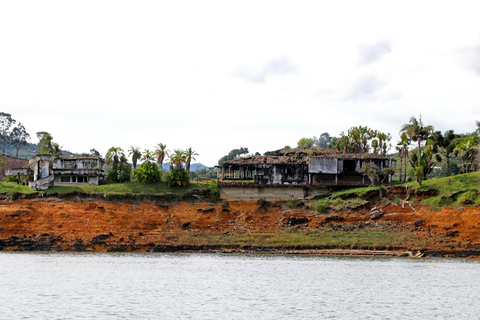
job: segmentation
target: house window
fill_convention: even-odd
[[[70,181],[70,176],[61,176],[60,180],[61,180],[62,183],[69,183]]]

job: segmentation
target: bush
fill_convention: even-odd
[[[167,183],[169,187],[189,186],[190,182],[190,178],[188,173],[185,169],[181,168],[183,169],[173,169],[173,171],[169,172],[166,178]]]
[[[143,184],[148,184],[155,183],[161,181],[161,173],[158,166],[154,163],[150,162],[144,162],[141,166],[134,171],[135,179]]]
[[[212,200],[217,201],[220,199],[220,189],[218,186],[218,185],[217,181],[211,181],[208,185],[208,186]]]
[[[110,183],[118,183],[123,182],[130,181],[131,173],[131,165],[126,162],[122,162],[116,167],[111,168],[107,167],[106,169],[107,173],[106,181]]]

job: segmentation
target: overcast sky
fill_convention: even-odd
[[[95,148],[103,154],[113,145],[127,150],[132,145],[153,150],[158,142],[166,143],[169,150],[192,147],[199,154],[195,161],[211,167],[233,148],[246,147],[252,152],[262,153],[289,145],[295,147],[299,138],[317,136],[326,131],[335,136],[353,126],[364,125],[392,134],[394,143],[401,127],[412,116],[422,115],[424,122],[442,131],[452,129],[460,133],[471,132],[480,118],[480,5],[475,1],[122,1],[4,1],[0,2],[0,112],[6,112],[23,123],[35,143],[37,131],[48,131],[65,150],[80,153]]]

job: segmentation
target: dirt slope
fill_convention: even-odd
[[[383,216],[371,221],[370,216],[371,208],[366,207],[341,213],[334,213],[319,216],[304,208],[290,209],[281,204],[246,202],[230,203],[228,208],[221,204],[193,203],[181,203],[170,205],[151,203],[143,203],[96,201],[79,200],[75,201],[51,198],[43,199],[33,199],[3,200],[0,204],[0,250],[32,250],[155,251],[155,248],[183,245],[194,249],[198,235],[219,235],[275,233],[284,230],[334,230],[360,227],[374,230],[383,229],[405,231],[419,238],[429,240],[420,245],[422,250],[446,251],[480,250],[480,211],[479,207],[449,208],[433,210],[415,205],[390,204],[383,208]]]

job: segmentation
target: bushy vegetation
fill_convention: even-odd
[[[150,162],[144,162],[141,166],[134,171],[135,179],[136,180],[143,184],[148,184],[155,183],[161,181],[161,173],[158,166],[154,163]]]
[[[175,187],[188,186],[190,183],[190,179],[189,175],[187,171],[183,169],[174,169],[168,173],[166,177],[166,181],[169,187]]]

